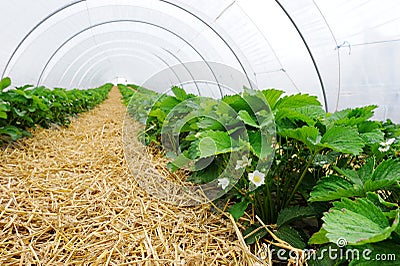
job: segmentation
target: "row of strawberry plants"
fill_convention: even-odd
[[[179,129],[169,139],[175,141],[166,154],[171,160],[170,167],[172,171],[183,168],[192,170],[188,181],[198,184],[207,183],[217,179],[219,185],[226,193],[222,199],[236,202],[229,211],[237,221],[246,211],[253,211],[263,223],[272,225],[271,230],[280,238],[300,249],[319,247],[320,252],[344,239],[347,245],[339,247],[352,251],[369,249],[373,254],[378,252],[395,253],[400,249],[399,203],[400,195],[400,126],[389,121],[383,122],[370,120],[377,106],[351,108],[332,113],[325,112],[317,98],[306,94],[284,96],[283,91],[272,89],[260,91],[246,90],[240,94],[225,97],[220,100],[196,97],[175,86],[171,95],[163,95],[141,88],[125,96],[131,99],[127,111],[138,121],[146,125],[143,143],[155,144],[162,148],[162,134]],[[267,230],[253,216],[253,222],[245,222],[246,229],[243,233],[248,244],[268,236]],[[250,152],[236,161],[235,169],[243,170],[242,177],[237,181],[224,174],[231,157],[235,152],[249,148]],[[349,258],[337,256],[335,264],[348,263]],[[275,129],[274,145],[268,146],[270,136]],[[349,263],[356,265],[366,259],[360,258]],[[247,132],[247,137],[243,137],[242,130]],[[127,91],[120,88],[122,94]]]
[[[52,124],[65,125],[70,124],[70,117],[89,110],[104,101],[113,85],[111,84],[106,84],[98,88],[85,90],[77,90],[79,89],[68,90],[60,88],[50,89],[43,87],[31,88],[34,87],[29,85],[21,87],[9,88],[12,82],[8,77],[0,81],[0,142],[12,140],[14,141],[26,136],[31,136],[27,129],[39,126],[47,128]]]

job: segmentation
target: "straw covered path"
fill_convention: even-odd
[[[204,206],[180,208],[165,204],[147,195],[136,183],[125,162],[122,141],[122,128],[125,112],[118,90],[113,88],[107,100],[103,104],[74,120],[68,128],[50,129],[39,129],[33,132],[33,138],[25,139],[0,150],[0,265],[180,265],[250,265],[251,258],[235,230],[235,225],[221,214],[209,211],[209,206]]]

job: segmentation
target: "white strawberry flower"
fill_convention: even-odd
[[[244,168],[250,165],[252,161],[252,159],[249,160],[249,158],[245,156],[242,156],[242,160],[237,160],[237,163],[235,169],[236,170],[243,168]]]
[[[390,147],[396,140],[395,138],[391,138],[386,141],[387,142],[381,142],[380,144],[380,148],[379,146],[378,150],[383,153],[388,151],[390,148]]]
[[[224,191],[228,186],[230,182],[228,178],[220,178],[222,179],[218,179],[218,186],[221,186]]]
[[[379,147],[378,150],[383,153],[388,151],[390,148],[390,146],[382,146],[384,147]]]
[[[257,170],[252,173],[249,173],[248,177],[251,182],[257,187],[258,187],[264,184],[265,180],[265,174],[260,172]]]

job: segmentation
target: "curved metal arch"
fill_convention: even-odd
[[[301,32],[296,23],[287,11],[280,2],[279,0],[275,0],[275,1],[285,14],[291,22],[294,27],[302,40],[309,54],[317,74],[321,87],[324,101],[325,105],[325,111],[328,112],[328,105],[326,93],[323,81],[318,67],[316,61],[310,48],[302,33]]]
[[[250,79],[244,66],[239,58],[239,57],[225,38],[209,24],[204,20],[197,15],[187,9],[180,6],[174,3],[170,2],[166,0],[158,0],[160,1],[169,4],[186,12],[194,17],[200,21],[210,29],[222,40],[232,53],[238,62],[242,69],[250,85],[250,87],[252,83]],[[221,97],[223,97],[222,95],[221,93]]]
[[[60,12],[70,7],[83,2],[86,2],[86,0],[77,0],[62,7],[58,9],[51,13],[36,24],[23,38],[18,44],[12,53],[5,66],[1,77],[3,80],[6,71],[7,71],[8,68],[10,63],[18,50],[19,50],[22,45],[31,34],[40,26],[49,19]]]
[[[107,68],[104,68],[104,67],[97,70],[89,77],[86,79],[90,80],[89,83],[89,84],[93,84],[93,80],[95,80],[95,79],[99,74],[105,72],[103,71],[107,71]],[[79,87],[82,87],[82,82],[87,78],[85,78],[89,73],[91,71],[87,71],[81,79],[80,84],[79,82]],[[90,68],[93,69],[97,66],[95,65],[97,65],[107,60],[105,59],[102,60],[97,62]],[[118,56],[123,56],[134,57],[129,54],[125,55],[115,55]],[[181,84],[182,83],[179,78],[178,81],[180,82],[177,84]],[[174,85],[177,83],[173,83],[172,80],[170,80],[171,84],[175,84]],[[216,81],[215,84],[217,84]],[[200,91],[199,94],[200,96]]]
[[[77,36],[93,28],[98,27],[104,25],[115,23],[127,23],[125,22],[132,23],[139,23],[152,26],[158,28],[162,29],[172,34],[177,37],[183,41],[193,49],[200,57],[203,60],[210,70],[215,80],[218,82],[218,79],[213,70],[209,64],[205,59],[201,53],[191,44],[186,39],[172,31],[162,26],[152,23],[144,21],[138,20],[124,19],[121,19],[117,20],[112,20],[99,23],[92,25],[81,30],[69,38],[58,47],[55,51],[50,57],[43,68],[37,82],[37,87],[40,84],[43,74],[50,62],[54,57],[61,49],[66,44]],[[223,93],[221,87],[220,90],[221,97],[223,97]]]
[[[98,65],[107,60],[105,58],[99,61],[98,61],[92,65],[80,79],[78,85],[78,87],[81,87],[82,82],[85,80],[90,80],[89,82],[91,85],[97,74],[102,71],[110,68],[104,68],[95,69],[97,65]],[[123,56],[126,57],[133,58],[136,56],[129,54],[121,54],[119,55],[115,55],[112,57],[119,57]],[[95,70],[91,75],[90,72],[94,69]],[[90,74],[90,75],[88,78],[87,76]]]
[[[70,79],[70,85],[69,85],[71,88],[71,84],[77,79],[79,73],[89,65],[96,63],[99,61],[101,61],[104,56],[102,57],[100,56],[106,52],[107,51],[102,51],[98,53],[97,52],[96,56],[91,57],[90,60],[88,60],[78,68],[78,69],[72,77],[71,81]],[[137,54],[132,54],[132,56],[134,55],[138,58],[143,59],[141,60],[146,61],[150,64],[157,68],[158,67],[154,61],[150,60],[151,59],[143,55],[136,53]],[[120,54],[126,51],[118,51]],[[106,50],[109,51],[111,50]],[[99,57],[101,58],[96,58]]]
[[[149,53],[152,55],[157,58],[166,65],[167,68],[171,70],[171,71],[177,79],[179,82],[180,84],[181,82],[181,81],[179,77],[175,71],[171,66],[172,65],[169,65],[167,61],[164,60],[164,59],[157,55],[152,53]],[[130,55],[129,53],[128,56],[132,57],[131,53]],[[131,49],[125,49],[128,50],[133,50]],[[109,51],[108,49],[107,51]],[[97,65],[97,62],[96,63]]]
[[[64,79],[67,72],[71,69],[72,65],[76,63],[77,61],[83,57],[80,56],[75,59],[74,60],[67,68],[59,79],[58,82],[59,83]],[[154,53],[150,52],[145,52],[148,54],[149,54],[154,57],[158,60],[160,61],[168,67],[171,68],[167,61],[166,61],[159,56]],[[97,53],[85,61],[89,61],[91,60],[95,57],[97,57],[100,53],[104,53],[104,51],[102,51]],[[131,50],[133,51],[135,49],[129,48],[124,48],[124,50]],[[53,66],[52,70],[49,71],[50,74],[51,72],[51,71],[57,66]],[[92,48],[90,51],[92,51],[98,47],[94,47],[96,48]],[[42,79],[45,80],[46,80],[47,76],[46,76]],[[107,49],[106,52],[111,50],[112,49]],[[142,43],[146,45],[148,43]],[[139,51],[137,48],[136,51]],[[82,65],[85,64],[87,63],[83,63]],[[160,48],[161,50],[163,49],[161,48]],[[122,49],[121,47],[120,49]]]
[[[200,97],[201,95],[201,93],[198,85],[195,78],[191,72],[189,68],[187,68],[187,67],[176,55],[169,51],[165,50],[168,53],[172,56],[183,66],[190,76],[194,82],[199,95]],[[220,86],[219,88],[221,96],[222,98],[223,96],[222,88]],[[163,50],[165,49],[163,48],[162,48]]]
[[[121,40],[114,41],[110,41],[105,43],[100,43],[102,44],[98,46],[106,45],[105,44],[120,42],[123,43],[133,43],[137,42],[146,46],[150,46],[153,48],[158,48],[159,50],[167,52],[167,54],[171,55],[174,59],[176,59],[178,63],[182,63],[182,61],[174,54],[169,50],[168,49],[159,47],[160,46],[153,45],[150,43],[145,42],[137,40],[131,41],[133,40],[125,40],[121,39]],[[59,80],[59,84],[62,79],[63,79],[74,63],[82,57],[87,51],[92,51],[99,47],[95,47],[88,50],[86,51],[81,55],[75,59],[74,60],[67,68],[64,72],[62,76]],[[169,68],[171,69],[171,70],[177,78],[179,80],[180,80],[176,73],[168,62],[161,57],[155,54],[156,53],[148,53],[155,57],[156,57],[161,61]],[[52,70],[48,71],[51,72],[51,71]],[[43,78],[46,79],[46,78],[47,77]],[[54,65],[53,68],[55,67]]]
[[[80,83],[81,85],[84,79],[85,80],[89,73],[99,64],[103,63],[103,62],[108,60],[110,58],[104,58],[101,60],[97,61],[94,63],[89,67],[87,69],[83,75],[82,76],[77,83],[80,87]],[[124,57],[135,58],[139,59],[144,62],[149,61],[141,57],[135,55],[120,53],[122,54],[116,54],[110,57]]]
[[[94,58],[99,56],[101,54],[105,52],[108,52],[116,49],[106,49],[108,50],[101,51],[95,54],[91,57],[86,60],[85,61],[82,65],[84,65],[88,62]],[[60,78],[59,77],[58,83],[60,83],[65,77],[67,73],[75,62],[72,62],[64,72]],[[155,55],[155,54],[149,52],[146,54],[149,54],[154,57],[158,60],[165,64],[166,61],[164,60],[160,60],[161,57]],[[124,50],[128,50],[135,51],[134,49],[124,48]],[[44,82],[47,78],[47,76],[43,78]],[[50,74],[52,70],[50,70],[49,72]],[[167,65],[168,66],[170,67],[171,66]],[[54,69],[54,68],[55,67],[51,68]],[[138,51],[137,49],[136,51]],[[122,48],[121,49],[122,51]]]
[[[232,53],[238,62],[247,78],[251,85],[251,81],[243,64],[239,57],[226,39],[208,23],[199,16],[185,8],[182,7],[174,3],[170,2],[166,0],[158,0],[161,2],[168,4],[177,8],[191,15],[197,19],[205,25],[210,29],[222,40]],[[43,19],[30,30],[23,38],[19,43],[8,60],[2,74],[2,78],[3,78],[7,69],[9,65],[16,53],[29,36],[41,25],[49,19],[60,12],[75,5],[87,1],[85,0],[77,0],[64,6],[58,9],[47,16]]]

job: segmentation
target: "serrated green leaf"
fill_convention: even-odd
[[[187,99],[188,97],[188,96],[184,89],[174,86],[173,88],[172,86],[172,90],[175,96],[179,101],[183,101]]]
[[[305,127],[294,129],[290,129],[284,130],[279,133],[282,137],[286,137],[295,139],[302,142],[312,149],[315,149],[316,145],[319,141],[319,131],[318,129],[314,127],[304,126]]]
[[[358,175],[360,179],[363,183],[370,179],[371,179],[372,176],[374,171],[375,163],[375,159],[373,158],[369,158],[365,164],[357,171],[357,175]]]
[[[379,194],[378,194],[371,192],[367,192],[366,197],[369,200],[373,203],[384,212],[390,212],[390,211],[395,209],[396,211],[399,207],[398,204],[392,202],[388,202],[382,199]]]
[[[321,143],[319,146],[329,148],[335,151],[357,155],[361,153],[363,149],[364,145],[363,140],[359,136],[359,135],[356,129],[346,127],[336,126],[331,128],[322,136]]]
[[[324,201],[328,201],[338,199],[345,197],[362,196],[364,192],[362,187],[356,186],[351,182],[341,177],[334,175],[330,175],[325,177],[318,181],[316,185],[310,193],[309,202]]]
[[[320,230],[312,235],[308,242],[310,244],[319,244],[317,245],[328,243],[329,241],[329,240],[326,236],[327,232],[324,228],[323,226]]]
[[[303,218],[312,217],[316,215],[316,213],[313,207],[309,206],[292,206],[284,209],[279,212],[277,219],[277,226],[279,227],[289,223],[295,220],[301,219]]]
[[[325,111],[321,108],[323,107],[319,106],[309,105],[311,106],[306,106],[295,108],[281,108],[276,112],[275,117],[276,121],[279,121],[286,118],[294,122],[294,121],[298,120],[303,121],[309,126],[314,126],[318,120],[318,119],[322,118],[325,114]]]
[[[292,227],[288,225],[284,225],[280,227],[274,232],[276,236],[282,240],[286,241],[288,243],[292,246],[299,249],[305,249],[307,245],[301,235],[297,230]]]
[[[238,116],[241,121],[243,121],[244,124],[257,128],[261,128],[260,127],[257,123],[250,115],[247,111],[243,110],[241,110],[240,112],[239,110]]]
[[[374,105],[369,105],[371,106],[360,107],[352,109],[346,109],[336,112],[331,115],[327,116],[327,118],[325,122],[328,127],[330,127],[333,125],[349,127],[358,125],[366,121],[373,116],[374,112],[372,111],[378,107]]]
[[[154,109],[156,110],[152,110],[149,112],[149,116],[152,117],[156,117],[159,122],[163,122],[164,121],[166,116],[165,112],[164,112],[160,109]]]
[[[361,198],[354,201],[348,199],[344,199],[340,202],[334,202],[334,207],[329,212],[325,213],[322,219],[324,223],[323,227],[327,232],[326,236],[332,243],[336,243],[340,239],[345,239],[349,245],[360,245],[377,242],[387,239],[397,226],[398,224],[398,217],[390,227],[388,220],[380,209],[367,199]]]
[[[386,160],[381,163],[375,170],[373,174],[371,179],[366,181],[364,185],[365,191],[375,191],[380,189],[384,189],[389,187],[400,182],[400,162],[392,160]]]
[[[280,90],[272,89],[266,89],[268,90],[263,90],[262,92],[264,95],[269,105],[272,110],[274,109],[277,102],[284,92]]]
[[[237,112],[244,110],[248,112],[249,114],[253,113],[253,111],[251,107],[249,105],[240,95],[236,94],[237,95],[232,95],[224,96],[221,101],[227,104],[231,107]]]
[[[295,94],[297,95],[293,95],[282,97],[284,98],[279,99],[275,106],[275,109],[288,108],[295,108],[309,106],[311,105],[316,106],[321,106],[321,104],[316,96],[311,96],[307,94]]]
[[[370,145],[377,143],[383,142],[384,140],[384,133],[378,129],[372,130],[374,131],[364,133],[360,133],[360,136],[363,140],[365,144]]]
[[[359,186],[363,186],[364,185],[362,180],[360,178],[357,172],[357,171],[350,169],[343,169],[336,167],[338,166],[333,166],[333,170],[334,169],[340,174],[344,176],[351,182]]]

